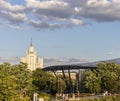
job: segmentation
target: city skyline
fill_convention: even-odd
[[[19,63],[19,57],[24,56],[27,49],[28,49],[30,42],[31,36],[33,40],[33,46],[34,46],[38,56],[44,57],[45,62],[45,66],[55,64],[59,64],[80,63],[89,62],[119,58],[120,58],[120,30],[119,25],[120,27],[120,1],[116,0],[59,0],[0,0],[0,47],[0,63],[7,61],[11,63]]]

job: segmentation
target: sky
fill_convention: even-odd
[[[120,58],[120,4],[120,0],[0,0],[0,63],[6,62],[15,63],[19,63],[19,57],[24,56],[30,44],[30,40],[32,36],[32,42],[34,46],[37,53],[38,57],[44,57],[44,66],[66,64],[76,64],[96,61],[107,60],[116,58]]]

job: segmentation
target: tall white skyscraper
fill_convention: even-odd
[[[32,44],[32,39],[29,47],[27,51],[26,52],[26,56],[24,57],[20,57],[20,62],[27,63],[28,69],[32,71],[33,71],[37,68],[43,68],[43,58],[41,57],[42,58],[37,58],[37,55]]]

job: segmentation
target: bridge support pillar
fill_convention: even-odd
[[[66,85],[68,88],[68,83],[66,77],[64,70],[64,68],[62,66],[61,68],[63,75]]]
[[[73,90],[73,87],[71,79],[70,69],[68,69],[69,79],[70,87],[68,88],[70,91],[71,94]]]

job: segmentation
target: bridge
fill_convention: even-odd
[[[59,78],[57,72],[57,71],[61,71],[62,74],[64,78],[67,88],[69,88],[69,90],[70,91],[65,91],[70,93],[75,92],[73,90],[73,85],[74,87],[71,77],[71,73],[74,73],[72,72],[76,73],[77,77],[76,81],[77,79],[77,82],[78,86],[79,85],[82,78],[84,74],[85,70],[92,69],[96,69],[96,64],[89,63],[85,63],[85,64],[69,65],[63,65],[49,66],[42,69],[45,71],[50,71],[54,73],[55,77],[59,80]],[[70,87],[69,87],[68,82],[66,78],[66,73],[68,73],[68,75]],[[77,88],[78,90],[79,92],[79,87]]]
[[[42,69],[45,71],[49,71],[53,72],[57,79],[59,79],[57,73],[57,71],[61,71],[63,75],[65,82],[68,88],[68,81],[66,79],[66,75],[65,74],[67,71],[69,79],[69,83],[71,84],[70,87],[70,91],[68,92],[73,92],[73,88],[71,87],[73,87],[73,83],[71,79],[71,74],[74,69],[77,76],[76,81],[77,79],[77,83],[79,86],[80,82],[80,77],[82,80],[83,75],[84,77],[84,72],[89,69],[96,69],[98,63],[103,62],[112,62],[118,64],[120,64],[120,58],[116,58],[118,59],[104,60],[106,61],[100,61],[88,63],[79,64],[67,65],[63,65],[49,66]],[[78,88],[79,90],[79,87]]]
[[[80,64],[76,65],[61,65],[49,66],[42,69],[45,71],[52,71],[63,70],[67,70],[71,69],[69,70],[82,69],[95,69],[96,67],[97,66],[89,65],[91,63],[88,64],[82,64],[78,65]]]

